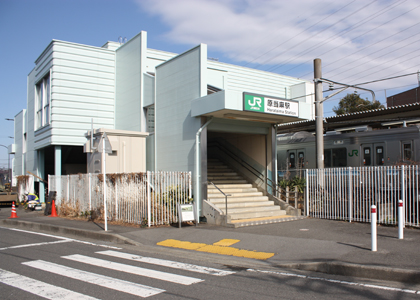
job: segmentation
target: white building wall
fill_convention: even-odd
[[[14,137],[15,151],[13,163],[13,176],[17,176],[25,174],[26,170],[25,169],[25,155],[23,147],[24,143],[25,126],[26,118],[26,111],[25,109],[20,112],[14,117]]]
[[[269,72],[223,63],[212,61],[208,61],[208,68],[212,70],[213,76],[209,78],[209,84],[214,85],[217,87],[231,91],[241,93],[245,91],[247,92],[289,99],[291,98],[290,90],[290,86],[304,82],[311,84],[310,82],[300,79]],[[219,79],[215,75],[218,69]],[[218,86],[222,83],[226,85],[225,87]]]
[[[143,75],[142,68],[142,49],[145,49],[146,45],[146,38],[145,33],[142,32],[126,43],[117,50],[116,57],[116,94],[117,104],[115,108],[115,117],[116,119],[115,128],[121,130],[142,131],[143,112],[142,101],[142,79]]]
[[[201,96],[203,89],[202,82],[206,82],[205,76],[206,68],[202,58],[207,58],[207,49],[206,45],[200,45],[160,65],[156,69],[156,90],[155,113],[155,131],[156,171],[164,170],[167,171],[193,171],[194,167],[195,141],[196,134],[201,125],[201,119],[191,117],[191,101]]]
[[[34,103],[35,95],[35,87],[36,69],[33,69],[28,76],[27,81],[27,100],[26,119],[25,123],[26,131],[26,153],[24,154],[25,164],[25,171],[36,172],[36,166],[37,168],[35,145],[34,132],[35,108],[34,110],[35,101]],[[28,175],[23,173],[22,175]]]
[[[115,52],[107,49],[53,40],[49,46],[36,61],[35,74],[33,82],[27,86],[32,95],[28,104],[28,120],[35,115],[29,112],[29,107],[34,107],[35,85],[50,71],[51,85],[50,124],[36,130],[34,144],[35,150],[51,145],[67,145],[82,146],[85,141],[84,134],[91,126],[92,117],[95,127],[114,128],[115,86],[114,80],[115,76]]]

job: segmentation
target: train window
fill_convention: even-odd
[[[326,168],[331,167],[332,167],[332,160],[331,149],[325,149],[324,152],[324,165]]]
[[[411,142],[404,142],[403,145],[403,159],[404,161],[408,161],[412,159],[412,149]]]
[[[377,146],[376,149],[376,165],[384,165],[384,147],[382,146]]]
[[[289,153],[289,167],[292,168],[296,168],[295,155],[294,153]]]
[[[298,152],[298,167],[300,168],[304,168],[304,152]]]
[[[336,148],[334,149],[328,149],[324,150],[324,166],[327,167],[345,167],[347,164],[347,149],[345,148]]]
[[[364,165],[369,166],[371,165],[371,148],[369,147],[364,147],[363,150],[363,161]]]
[[[332,149],[333,167],[345,167],[347,164],[347,152],[346,148],[338,148],[336,149]]]

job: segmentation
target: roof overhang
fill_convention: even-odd
[[[202,116],[209,117],[213,117],[223,119],[232,119],[278,124],[298,121],[303,119],[293,116],[257,112],[247,111],[244,110],[244,102],[242,93],[223,90],[222,91],[215,93],[193,100],[191,106],[191,117],[198,117]]]
[[[395,122],[400,123],[404,120],[415,120],[419,119],[420,111],[420,103],[415,103],[393,107],[359,112],[335,116],[324,119],[324,130],[327,131],[334,130],[338,128],[353,126],[369,125],[373,127],[381,127],[390,125]],[[285,133],[303,131],[315,131],[316,127],[315,120],[309,120],[305,121],[302,121],[283,124],[278,127],[278,133]]]

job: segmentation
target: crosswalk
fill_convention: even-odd
[[[225,276],[233,274],[234,272],[179,262],[135,255],[118,251],[111,250],[94,252],[101,258],[77,254],[68,255],[60,257],[60,263],[55,263],[43,260],[37,260],[22,262],[24,266],[57,275],[120,292],[129,294],[144,298],[156,295],[166,291],[163,289],[154,287],[99,274],[67,266],[66,262],[72,261],[86,265],[98,267],[114,271],[121,272],[142,278],[146,277],[153,279],[187,286],[205,281],[204,279],[195,277],[196,275],[203,274],[214,276]],[[92,297],[29,277],[5,270],[0,269],[0,284],[5,284],[44,298],[51,299],[97,299]],[[179,269],[193,273],[193,277],[136,266],[136,262],[163,267],[171,269]],[[109,260],[111,258],[121,259],[126,263],[122,263]]]

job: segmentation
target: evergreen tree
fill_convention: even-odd
[[[345,114],[357,112],[371,110],[375,109],[384,108],[384,106],[378,101],[372,102],[367,99],[362,99],[359,94],[354,93],[350,93],[340,100],[339,104],[332,109],[336,114],[336,115],[340,115]]]

